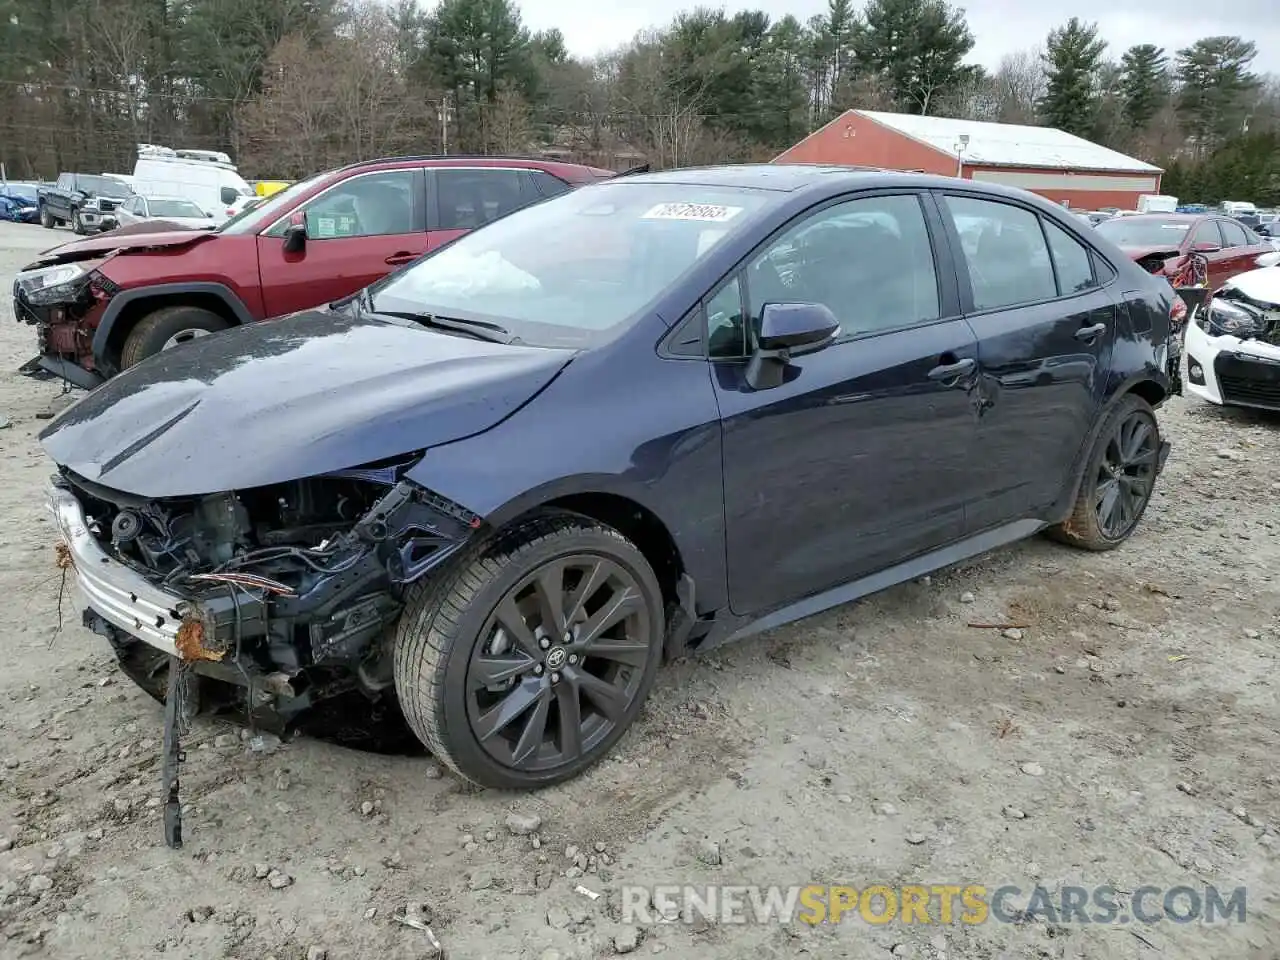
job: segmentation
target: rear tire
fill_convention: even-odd
[[[435,757],[465,779],[484,786],[505,789],[532,789],[574,778],[609,753],[640,712],[661,661],[664,615],[661,591],[650,565],[636,547],[613,529],[573,514],[550,514],[521,522],[482,544],[447,569],[410,587],[394,639],[394,678],[399,701],[409,726]],[[548,631],[543,626],[552,617],[561,620]]]
[[[1127,394],[1106,417],[1090,452],[1072,514],[1066,521],[1046,531],[1052,538],[1076,547],[1099,552],[1113,549],[1126,541],[1140,521],[1150,501],[1156,479],[1161,438],[1158,422],[1151,404],[1135,394]]]
[[[57,225],[57,221],[51,214],[45,204],[39,204],[39,221],[42,226],[48,229],[55,229]]]
[[[126,369],[167,348],[180,345],[208,334],[219,332],[229,328],[230,324],[222,317],[208,310],[191,306],[173,306],[159,309],[141,319],[129,333],[121,353],[121,368]]]

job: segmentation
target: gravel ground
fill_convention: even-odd
[[[105,642],[83,630],[74,601],[64,600],[41,493],[51,468],[34,439],[61,391],[12,372],[34,352],[31,328],[13,323],[7,293],[12,272],[55,238],[42,228],[0,224],[0,413],[13,423],[0,432],[0,635],[12,655],[0,677],[0,956],[242,958],[420,958],[436,956],[434,936],[450,958],[588,958],[627,952],[709,960],[720,958],[1273,958],[1280,956],[1276,862],[1280,728],[1274,669],[1280,593],[1273,578],[1280,552],[1280,419],[1225,412],[1175,398],[1160,414],[1175,448],[1151,509],[1130,545],[1104,556],[1077,552],[1039,539],[663,671],[644,717],[612,759],[570,784],[527,796],[475,791],[442,774],[429,758],[367,754],[306,738],[254,753],[234,727],[203,721],[186,743],[187,846],[176,852],[163,847],[158,806],[160,708],[118,674]],[[1063,886],[1247,888],[1246,923],[1083,924],[1036,916],[1017,923],[737,924],[719,921],[628,926],[619,923],[622,884],[801,884],[805,883],[1042,885],[1055,899]],[[536,835],[516,835],[507,824],[511,813],[539,818]],[[433,933],[396,921],[407,909]],[[1011,634],[972,623],[1024,623]]]

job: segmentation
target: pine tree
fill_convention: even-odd
[[[1096,79],[1107,43],[1099,38],[1096,24],[1084,22],[1073,16],[1064,26],[1050,32],[1044,57],[1047,76],[1047,91],[1040,104],[1041,118],[1045,124],[1080,136],[1088,136],[1094,124],[1098,105]]]
[[[1123,54],[1120,65],[1122,72],[1120,90],[1123,102],[1123,117],[1135,132],[1145,129],[1168,98],[1170,90],[1167,58],[1163,49],[1152,44],[1140,44],[1130,48]]]
[[[944,0],[869,0],[864,12],[864,25],[856,40],[856,50],[860,67],[881,75],[899,108],[913,113],[928,114],[947,93],[954,90],[970,77],[972,70],[961,63],[975,45],[962,10],[950,7]]]

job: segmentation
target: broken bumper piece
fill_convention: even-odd
[[[50,508],[64,543],[59,555],[60,564],[72,568],[78,588],[88,608],[101,619],[163,653],[188,661],[221,661],[226,654],[238,627],[242,633],[264,620],[263,590],[245,586],[235,594],[201,599],[158,586],[127,565],[107,555],[91,533],[81,504],[70,491],[55,485],[49,493]]]

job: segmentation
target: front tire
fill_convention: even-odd
[[[661,657],[664,622],[662,594],[650,565],[636,547],[615,530],[574,514],[551,514],[520,522],[479,547],[441,575],[411,586],[394,640],[394,675],[398,698],[409,725],[434,756],[465,779],[487,787],[517,789],[541,787],[576,777],[608,753],[637,717],[652,686]]]
[[[1050,536],[1070,545],[1094,551],[1112,550],[1129,539],[1149,504],[1158,472],[1161,436],[1154,410],[1145,400],[1135,394],[1127,394],[1106,417],[1090,453],[1072,514],[1066,521],[1049,530]]]
[[[190,306],[174,306],[159,309],[141,319],[128,334],[121,353],[121,368],[126,369],[151,356],[164,350],[228,328],[229,324],[224,318],[208,310]]]
[[[79,210],[72,210],[71,215],[71,228],[73,233],[77,235],[84,235],[85,231]]]

